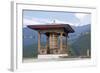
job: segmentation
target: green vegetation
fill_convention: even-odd
[[[90,33],[87,33],[83,35],[82,33],[78,39],[76,39],[76,41],[71,44],[70,45],[71,48],[70,49],[72,53],[72,55],[77,56],[86,56],[87,54],[87,50],[91,51],[91,34]]]
[[[30,44],[32,45],[24,46],[23,47],[23,58],[37,58],[38,51],[37,50],[37,44]]]
[[[69,56],[76,56],[74,57],[81,56],[87,56],[87,50],[91,51],[91,36],[90,32],[82,34],[81,34],[78,38],[73,41],[73,43],[69,44],[68,43],[69,52]],[[34,43],[30,45],[25,46],[27,45],[23,46],[23,58],[37,58],[38,54],[37,43]],[[46,44],[46,42],[41,42],[41,45],[45,46]]]

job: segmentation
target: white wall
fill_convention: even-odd
[[[100,35],[99,30],[100,32],[100,20],[99,22],[100,16],[100,10],[99,6],[100,6],[99,4],[100,2],[95,2],[98,0],[27,0],[30,1],[34,1],[34,3],[49,4],[55,4],[60,5],[58,4],[63,5],[63,4],[67,5],[71,4],[72,5],[77,4],[78,6],[82,5],[83,6],[96,6],[98,10],[97,9],[98,13],[97,15],[98,21],[98,25],[96,25],[97,29],[95,29],[96,33],[95,37],[97,42],[94,42],[97,44],[95,44],[98,49],[97,54],[98,52],[98,66],[96,67],[90,67],[74,68],[65,68],[53,70],[54,69],[50,70],[52,69],[37,71],[38,70],[32,71],[29,72],[48,73],[46,72],[52,73],[50,72],[59,73],[64,73],[62,72],[67,73],[74,73],[72,72],[77,73],[75,72],[80,73],[93,73],[91,72],[100,73],[98,72],[100,67],[100,62],[99,64],[100,60],[100,52],[99,54],[100,50],[100,45],[99,47],[100,38],[99,40]],[[0,0],[0,51],[1,49],[0,54],[0,73],[10,73],[9,69],[10,67],[10,55],[11,57],[10,52],[10,16],[11,18],[10,9],[10,0]]]

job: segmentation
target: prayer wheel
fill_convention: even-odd
[[[58,34],[56,33],[50,33],[49,40],[49,45],[50,49],[54,49],[58,48]]]

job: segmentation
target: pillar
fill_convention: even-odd
[[[90,56],[89,49],[87,49],[87,56],[89,57]]]
[[[46,47],[47,45],[46,49],[47,47],[47,54],[50,54],[49,43],[49,34],[47,37]]]
[[[38,54],[39,52],[41,47],[40,40],[40,32],[38,32]]]
[[[49,39],[49,47],[51,50],[52,46],[52,36],[50,32]]]
[[[60,36],[60,50],[61,54],[63,50],[63,42],[62,41],[63,33],[61,31]]]

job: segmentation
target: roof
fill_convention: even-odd
[[[63,29],[69,33],[73,33],[74,31],[74,29],[68,24],[49,24],[45,25],[28,25],[29,28],[36,30],[42,30],[55,29]]]

